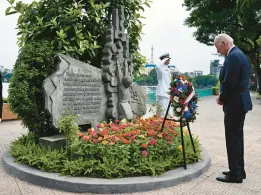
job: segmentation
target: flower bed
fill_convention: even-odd
[[[52,151],[36,144],[27,137],[31,136],[25,136],[13,142],[11,153],[14,158],[19,162],[24,163],[42,170],[50,172],[58,172],[63,175],[82,176],[102,178],[116,178],[136,176],[154,176],[159,175],[169,170],[179,167],[183,165],[182,150],[180,143],[180,131],[177,123],[171,121],[167,121],[163,132],[160,131],[163,119],[155,117],[147,119],[138,119],[134,122],[120,121],[108,123],[104,122],[98,125],[98,130],[90,129],[84,133],[77,132],[77,137],[65,150],[57,151]],[[192,163],[196,161],[196,157],[193,152],[188,133],[185,129],[184,134],[187,160],[187,163]],[[200,149],[198,139],[194,139],[197,152],[197,157],[200,158]]]

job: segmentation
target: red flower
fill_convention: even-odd
[[[94,144],[98,144],[99,141],[96,139],[94,139],[93,142]]]
[[[163,134],[164,136],[168,136],[168,133],[164,131]]]
[[[109,130],[105,129],[103,130],[102,130],[101,134],[103,137],[108,135],[108,131]]]
[[[180,99],[179,102],[180,104],[184,104],[185,102],[185,100]]]
[[[117,131],[121,130],[118,128],[120,127],[115,126],[111,127],[112,130],[117,132]]]
[[[170,145],[174,143],[170,141],[167,143],[170,144]]]
[[[167,136],[166,135],[165,140],[170,141],[171,140],[169,136]]]
[[[146,149],[148,145],[145,143],[143,143],[142,146],[145,150]]]
[[[84,135],[83,140],[87,140],[85,141],[90,140],[90,137],[89,136],[85,136]]]
[[[130,144],[130,141],[126,139],[122,139],[122,142],[125,144]]]
[[[155,136],[155,132],[151,130],[149,130],[148,133],[149,136]]]
[[[97,128],[102,128],[103,127],[100,123],[99,125],[98,123]]]
[[[96,131],[92,131],[91,134],[94,138],[97,138],[98,137],[98,133]]]
[[[179,95],[180,93],[176,88],[174,92],[175,95]]]
[[[156,138],[155,140],[154,138],[150,140],[149,144],[151,145],[155,145],[157,141],[156,142]]]
[[[119,120],[115,120],[116,124],[117,123],[121,122]]]
[[[147,157],[148,153],[147,151],[142,151],[142,155],[143,157]]]

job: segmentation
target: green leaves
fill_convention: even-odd
[[[8,7],[5,12],[5,15],[9,15],[8,14],[12,8],[13,7]]]
[[[64,150],[51,150],[35,143],[36,137],[32,132],[27,135],[25,135],[12,142],[11,147],[11,154],[15,159],[16,161],[36,168],[48,172],[55,172],[63,175],[82,176],[113,179],[112,178],[132,177],[139,176],[157,176],[169,170],[174,169],[183,165],[183,161],[182,152],[177,148],[180,144],[180,137],[176,137],[173,141],[173,144],[170,144],[163,139],[159,139],[156,145],[147,147],[148,156],[144,158],[141,154],[142,149],[140,140],[129,145],[127,144],[116,143],[115,145],[104,145],[100,143],[96,144],[89,141],[79,140],[75,140]],[[188,164],[197,161],[193,151],[189,136],[184,136],[185,142],[187,162]],[[200,160],[200,148],[198,139],[194,137],[194,141],[197,152],[197,156]]]
[[[38,23],[41,27],[43,24],[43,17],[39,18],[41,17],[36,16],[36,18],[38,22]]]
[[[12,7],[8,7],[5,12],[5,15],[11,15],[17,13],[17,11],[9,11],[13,8]]]
[[[9,105],[14,112],[21,118],[23,123],[29,130],[34,132],[38,136],[48,136],[58,133],[57,129],[55,129],[52,125],[50,117],[45,110],[44,105],[44,99],[42,85],[44,79],[51,74],[56,67],[56,63],[53,63],[55,55],[52,46],[49,41],[32,41],[24,46],[20,51],[18,58],[15,64],[14,69],[9,88]]]
[[[77,137],[77,132],[79,132],[79,128],[77,124],[77,121],[78,119],[76,115],[62,115],[58,122],[58,126],[60,133],[64,133],[67,139],[71,142],[73,142]]]
[[[16,0],[6,0],[12,5],[13,5],[15,1]]]
[[[97,1],[93,0],[89,1],[65,1],[61,0],[51,1],[43,1],[45,0],[34,1],[29,4],[22,3],[22,1],[15,2],[14,0],[9,0],[10,6],[6,11],[6,15],[10,15],[16,13],[20,14],[17,27],[19,32],[18,44],[21,49],[24,45],[33,40],[52,40],[52,44],[55,53],[60,52],[70,55],[86,62],[90,62],[95,66],[100,67],[100,55],[105,42],[104,37],[109,20],[112,8],[121,6],[122,4],[125,8],[125,15],[127,19],[125,25],[129,32],[131,37],[130,44],[130,52],[137,55],[137,53],[141,56],[139,52],[139,42],[141,38],[143,24],[142,26],[140,19],[144,18],[141,13],[145,7],[150,5],[151,1],[149,0],[126,1],[116,0],[105,0]],[[134,69],[135,73],[144,65],[144,61],[141,57],[133,59]]]
[[[59,39],[64,40],[67,36],[64,32],[62,28],[60,31],[56,31],[57,35],[58,35]]]

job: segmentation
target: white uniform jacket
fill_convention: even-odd
[[[168,97],[169,97],[170,87],[171,78],[171,74],[170,70],[167,65],[166,65],[162,63],[156,66],[156,70],[157,74],[158,84],[157,88],[156,93],[157,96]]]

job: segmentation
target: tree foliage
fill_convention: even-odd
[[[2,76],[2,81],[5,82],[9,82],[12,76],[12,70],[11,70],[7,68],[3,68],[5,67],[0,65],[0,73]]]
[[[42,85],[45,78],[53,73],[57,68],[54,59],[55,54],[59,53],[63,53],[85,62],[89,62],[96,67],[100,67],[102,51],[105,43],[105,35],[107,26],[111,20],[110,16],[113,8],[118,8],[123,5],[126,19],[125,26],[130,36],[130,49],[133,59],[134,70],[138,71],[141,66],[145,63],[145,58],[139,52],[139,42],[141,38],[143,24],[140,20],[142,17],[141,12],[150,4],[150,0],[85,0],[40,0],[27,4],[21,1],[15,2],[15,0],[8,0],[11,6],[6,9],[6,15],[19,13],[19,17],[17,22],[18,36],[18,43],[20,48],[20,52],[14,68],[14,74],[10,84],[9,97],[11,108],[22,120],[24,125],[31,131],[35,131],[37,136],[48,136],[58,133],[57,129],[53,127],[50,117],[44,107],[45,103]]]
[[[152,69],[149,73],[148,75],[144,74],[143,74],[136,76],[136,78],[134,80],[137,84],[144,85],[154,86],[158,84],[157,76],[156,71],[156,69]]]
[[[20,1],[15,4],[14,0],[8,0],[11,6],[7,8],[6,15],[10,15],[19,12],[18,25],[17,24],[19,38],[18,42],[20,47],[23,47],[24,45],[32,40],[50,40],[55,52],[65,53],[86,62],[90,62],[97,67],[100,67],[101,63],[101,59],[102,49],[104,45],[106,28],[110,20],[110,16],[113,8],[116,8],[122,5],[125,9],[125,15],[126,19],[125,26],[130,35],[130,51],[134,56],[133,60],[134,68],[136,71],[145,63],[144,58],[139,52],[139,42],[141,38],[143,24],[140,20],[142,17],[141,12],[144,11],[145,6],[149,6],[151,0],[136,0],[132,1],[124,0],[73,0],[44,0],[34,1],[29,4],[24,3]]]
[[[216,1],[208,0],[184,0],[184,5],[187,11],[191,11],[189,17],[185,20],[185,24],[190,27],[195,27],[196,29],[194,36],[198,41],[207,45],[213,45],[213,40],[216,35],[220,33],[226,33],[233,37],[235,42],[249,57],[261,82],[260,60],[258,57],[261,45],[261,1],[249,0],[233,0],[229,1],[225,0]]]
[[[9,92],[8,101],[13,112],[17,113],[19,118],[21,118],[24,125],[28,128],[30,132],[35,132],[37,136],[46,136],[55,134],[57,131],[52,125],[50,118],[47,112],[44,107],[45,106],[44,97],[42,86],[44,79],[50,75],[56,68],[54,61],[54,55],[53,48],[50,42],[46,41],[33,41],[28,43],[22,48],[20,52],[17,60],[14,67],[13,76],[10,83],[9,88]]]
[[[198,76],[191,79],[191,81],[193,84],[195,88],[203,88],[215,86],[217,84],[218,80],[217,78],[211,75],[201,75],[203,76]]]

